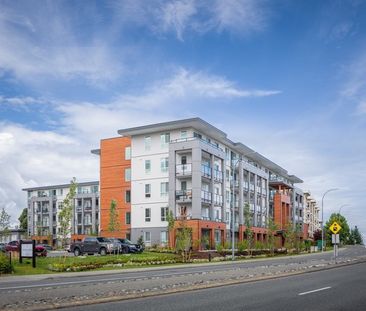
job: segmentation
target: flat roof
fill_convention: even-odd
[[[119,135],[126,136],[144,135],[144,134],[161,132],[190,127],[207,134],[212,138],[231,147],[235,151],[252,160],[269,169],[269,170],[286,177],[294,183],[302,183],[302,180],[294,175],[288,175],[288,171],[283,168],[254,150],[240,142],[235,143],[228,138],[226,133],[198,117],[192,118],[159,123],[117,130]],[[96,149],[93,153],[98,154]]]
[[[70,183],[66,184],[62,184],[46,186],[42,186],[26,188],[22,189],[24,191],[44,190],[50,190],[60,188],[68,188],[70,185]],[[86,186],[99,185],[99,181],[92,181],[90,182],[82,182],[76,184],[79,186]]]

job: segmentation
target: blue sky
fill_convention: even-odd
[[[20,189],[29,186],[68,182],[73,175],[82,181],[98,179],[98,158],[90,154],[90,149],[98,147],[100,138],[116,136],[116,131],[121,128],[190,117],[198,116],[227,132],[230,138],[245,143],[304,180],[303,189],[310,190],[318,202],[327,189],[336,187],[340,190],[328,194],[325,203],[325,217],[347,203],[342,211],[352,226],[357,225],[366,235],[365,198],[366,178],[366,123],[366,1],[285,1],[238,0],[110,1],[1,1],[0,5],[0,172],[0,206],[5,206],[15,220],[27,201]]]

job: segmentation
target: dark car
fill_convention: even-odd
[[[35,246],[35,252],[36,256],[46,257],[47,255],[47,249],[41,244],[39,244]]]
[[[132,243],[132,242],[127,239],[123,239],[122,238],[118,239],[121,242],[122,252],[123,253],[139,253],[143,252],[144,248],[140,245]]]
[[[20,245],[19,241],[13,241],[9,242],[5,247],[5,250],[8,251],[19,251],[19,247]]]
[[[101,237],[85,237],[83,241],[81,242],[76,242],[72,243],[70,247],[70,251],[74,253],[75,256],[77,256],[85,254],[93,254],[97,253],[103,256],[107,254],[108,253],[112,253],[117,250],[113,242],[109,241],[107,238]]]

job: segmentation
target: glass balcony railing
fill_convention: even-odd
[[[214,170],[214,180],[221,183],[223,182],[223,172],[218,170]]]
[[[176,200],[179,201],[191,201],[192,199],[192,189],[188,189],[184,190],[177,190],[176,193]]]
[[[204,203],[211,203],[212,201],[212,193],[204,190],[201,190],[201,201]]]
[[[214,204],[220,206],[224,205],[223,204],[223,196],[218,194],[214,194]]]
[[[180,176],[191,175],[192,173],[192,164],[190,163],[186,163],[188,164],[180,164],[176,165],[176,175]]]
[[[201,170],[202,176],[207,178],[211,179],[212,174],[211,169],[212,168],[204,164],[201,165]]]

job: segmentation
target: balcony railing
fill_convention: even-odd
[[[189,141],[198,140],[214,148],[223,152],[224,152],[224,150],[218,146],[201,138],[197,137],[189,137],[185,138],[182,138],[174,140],[171,140],[170,143],[174,143],[185,142]]]
[[[192,164],[190,163],[186,163],[188,164],[180,164],[176,165],[176,175],[180,176],[191,175],[192,173]]]
[[[212,174],[211,169],[212,168],[206,165],[202,164],[201,166],[201,170],[202,176],[207,178],[211,179]]]
[[[183,202],[191,201],[192,199],[192,189],[189,189],[185,190],[176,190],[176,200],[179,201]]]
[[[223,196],[218,194],[214,194],[214,204],[220,206],[224,205],[223,204]]]
[[[223,182],[223,172],[218,170],[214,170],[214,180],[221,183]]]
[[[201,201],[204,203],[211,203],[212,201],[212,193],[204,190],[201,190]]]

